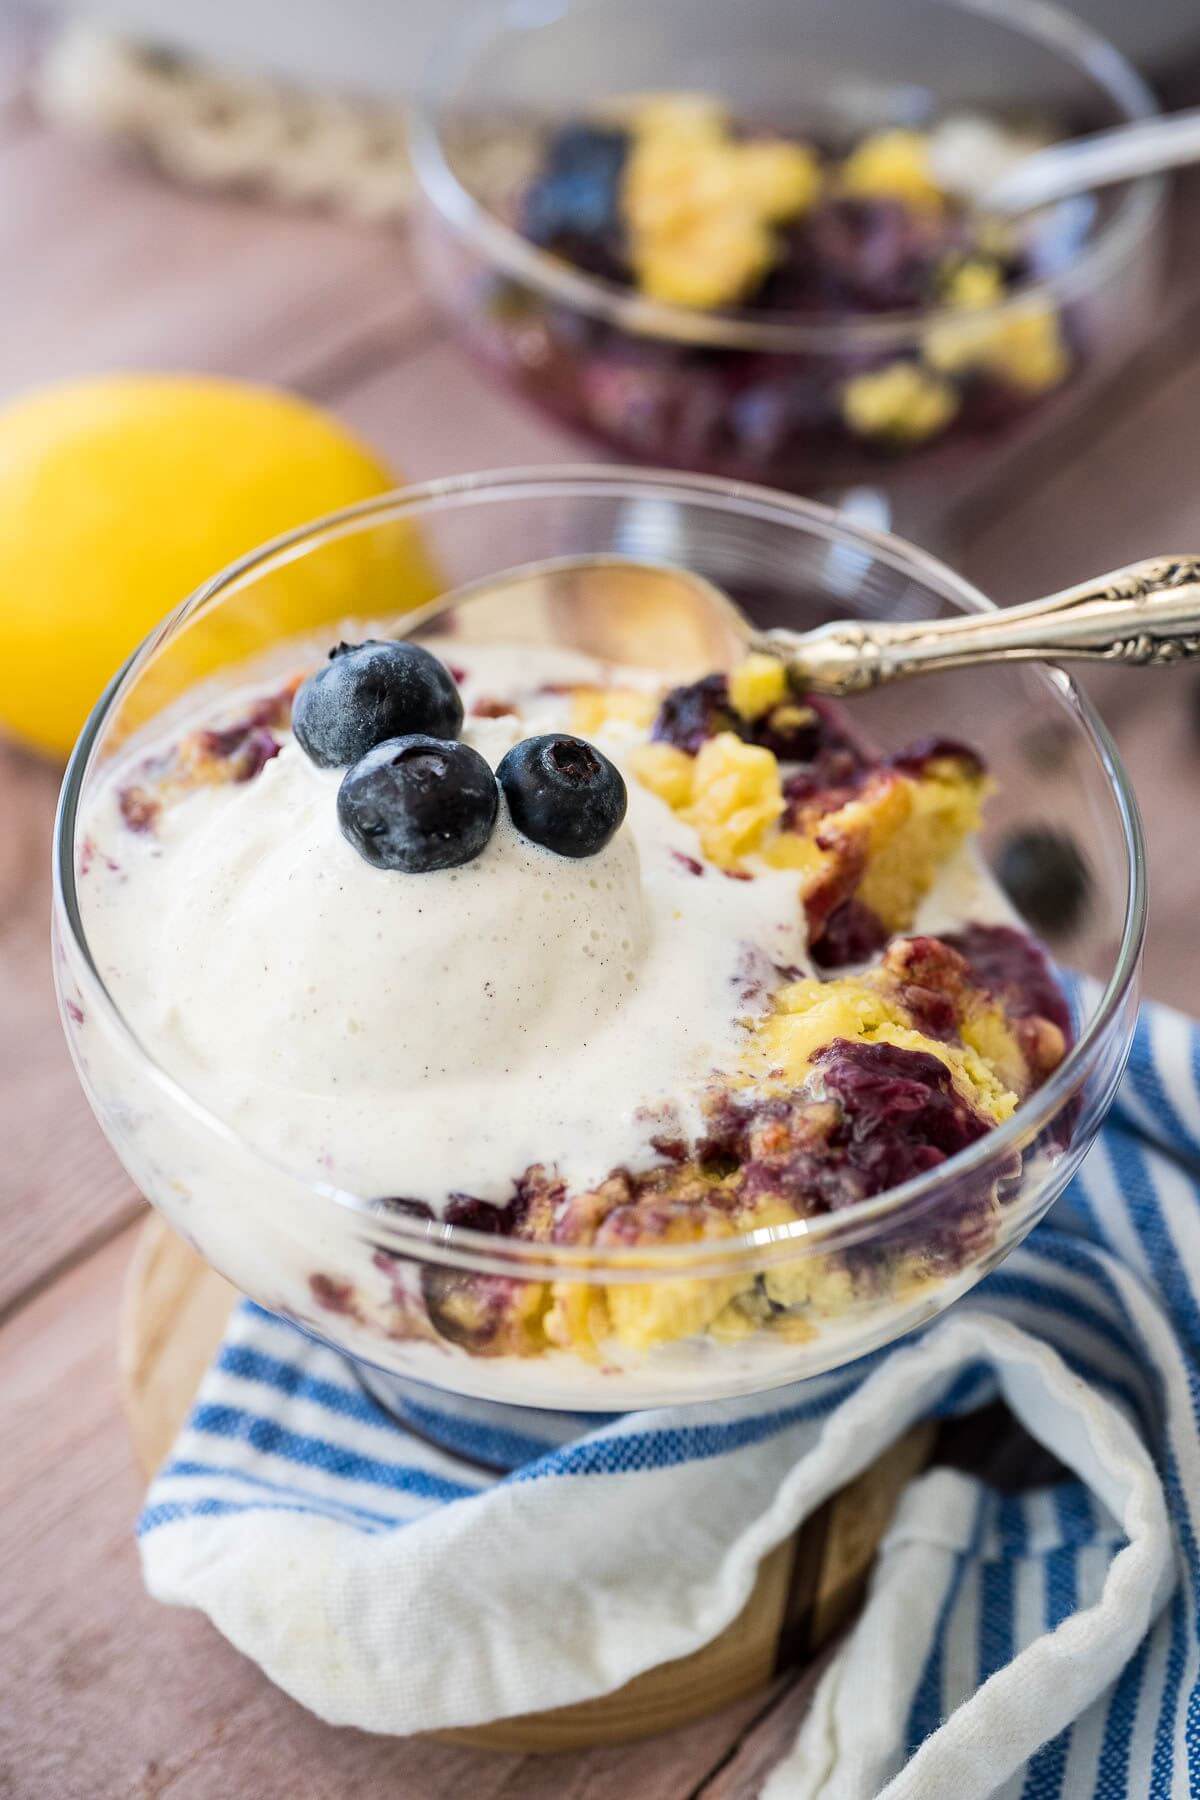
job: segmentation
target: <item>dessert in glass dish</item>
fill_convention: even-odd
[[[980,212],[976,199],[1007,163],[1040,143],[1144,115],[1154,104],[1137,74],[1083,26],[1042,6],[998,9],[968,0],[850,1],[835,10],[812,0],[755,0],[734,10],[672,0],[649,20],[634,0],[575,0],[547,16],[497,4],[443,51],[414,127],[414,161],[422,192],[422,235],[431,282],[470,344],[525,395],[636,458],[764,480],[825,497],[864,487],[893,495],[906,525],[1020,450],[1048,414],[1076,399],[1143,331],[1155,293],[1160,188],[1150,180],[1010,221]]]
[[[221,577],[168,621],[99,706],[68,772],[59,827],[55,961],[71,1048],[98,1118],[142,1189],[211,1262],[251,1296],[345,1350],[393,1406],[416,1384],[510,1406],[601,1412],[751,1392],[843,1363],[934,1315],[1001,1258],[1058,1194],[1096,1130],[1128,1048],[1142,922],[1136,816],[1110,745],[1066,677],[1030,668],[936,678],[841,706],[810,700],[765,656],[680,669],[630,627],[627,660],[589,654],[559,579],[568,558],[596,608],[624,559],[649,557],[666,508],[711,555],[702,575],[744,567],[773,623],[814,624],[830,606],[829,571],[842,560],[836,611],[936,613],[987,604],[933,561],[804,503],[700,479],[599,471],[527,472],[418,489],[316,525]],[[411,639],[400,620],[346,619],[335,634],[274,643],[198,682],[187,678],[206,633],[238,633],[270,585],[318,573],[347,535],[383,534],[416,524],[463,604]],[[1090,901],[1055,953],[1101,981],[1072,995],[989,875],[994,820],[1085,830]],[[1061,740],[1052,780],[1013,724],[1034,697]]]

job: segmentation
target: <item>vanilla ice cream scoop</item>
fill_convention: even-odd
[[[517,833],[504,808],[484,853],[458,868],[416,875],[372,869],[341,835],[334,811],[339,772],[317,771],[293,742],[255,780],[208,807],[202,822],[179,811],[166,827],[175,866],[160,919],[148,922],[163,968],[174,970],[164,1020],[198,1066],[315,1095],[372,1091],[380,1100],[427,1082],[447,1086],[538,1071],[586,1036],[610,1026],[636,984],[652,938],[634,837],[622,831],[595,857],[575,860],[542,849]],[[230,1030],[233,995],[238,1029]]]

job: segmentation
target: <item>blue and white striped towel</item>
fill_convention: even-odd
[[[1117,1105],[1100,1141],[1053,1214],[996,1273],[921,1336],[812,1383],[758,1401],[626,1416],[495,1481],[401,1431],[362,1395],[338,1358],[248,1303],[240,1308],[171,1459],[154,1482],[139,1526],[145,1581],[160,1600],[199,1607],[282,1687],[324,1718],[390,1734],[469,1724],[598,1695],[712,1638],[741,1610],[762,1556],[917,1417],[968,1411],[999,1394],[1076,1478],[1014,1499],[950,1469],[933,1469],[910,1486],[882,1550],[866,1609],[826,1673],[793,1751],[767,1781],[768,1800],[935,1800],[1200,1795],[1200,1031],[1167,1009],[1147,1009]]]

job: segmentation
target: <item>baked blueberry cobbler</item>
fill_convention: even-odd
[[[752,1269],[626,1281],[515,1278],[407,1253],[393,1226],[432,1240],[451,1226],[507,1243],[606,1254],[719,1248],[745,1235],[826,1220],[938,1167],[1006,1119],[1063,1059],[1071,1025],[1043,951],[1018,928],[971,848],[990,782],[970,747],[934,736],[885,754],[861,738],[851,713],[791,690],[781,664],[762,655],[680,686],[558,649],[370,639],[340,644],[283,683],[214,695],[116,760],[88,813],[79,870],[81,904],[99,973],[157,1062],[267,1162],[361,1199],[359,1239],[302,1228],[270,1183],[220,1198],[225,1228],[262,1247],[254,1289],[318,1325],[335,1314],[360,1334],[441,1356],[587,1365],[603,1377],[675,1345],[794,1344],[818,1337],[860,1306],[896,1306],[978,1264],[998,1238],[1008,1175],[975,1175],[886,1236]],[[202,1149],[181,1141],[168,1147],[179,1214],[205,1243],[217,1186]],[[780,146],[781,165],[800,187],[797,146]],[[282,1272],[301,1259],[302,1305]]]
[[[975,115],[950,117],[923,130],[889,127],[834,146],[790,131],[744,127],[714,96],[658,93],[567,121],[539,136],[531,171],[498,206],[512,228],[567,267],[603,284],[603,291],[683,309],[697,325],[643,321],[632,330],[598,306],[551,300],[516,278],[492,281],[463,316],[483,350],[528,384],[531,396],[647,458],[828,488],[861,465],[880,473],[899,458],[954,439],[957,445],[1020,420],[1065,385],[1084,357],[1079,326],[1037,287],[1077,257],[1092,223],[1088,202],[1063,206],[1018,224],[980,212],[974,201],[989,179],[1038,140]],[[783,344],[753,336],[756,326],[811,326],[826,334]],[[732,335],[713,338],[706,323],[732,320]]]

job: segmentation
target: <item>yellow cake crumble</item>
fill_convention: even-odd
[[[581,686],[574,689],[571,698],[571,725],[573,730],[583,736],[589,736],[613,724],[635,727],[644,732],[651,726],[658,706],[658,695],[644,690],[616,687],[610,688]]]
[[[631,143],[622,186],[623,209],[630,240],[630,260],[640,290],[650,298],[705,310],[735,301],[762,278],[777,254],[773,226],[800,215],[815,201],[820,185],[819,163],[805,144],[769,138],[744,143],[732,135],[724,110],[694,96],[674,96],[642,102],[630,113]]]
[[[900,128],[893,128],[875,133],[861,141],[841,166],[839,186],[844,193],[855,196],[901,200],[910,206],[939,211],[944,203],[944,196],[933,175],[928,136],[921,132]]]
[[[719,730],[693,754],[658,740],[636,747],[629,761],[635,777],[695,828],[704,857],[725,870],[740,870],[757,855],[771,867],[796,870],[812,936],[817,937],[834,909],[853,896],[869,907],[889,933],[907,929],[940,867],[978,823],[987,782],[977,764],[954,754],[931,755],[916,772],[888,765],[869,772],[844,796],[824,792],[788,807],[780,761],[767,747],[745,741],[731,730]],[[779,660],[755,655],[733,670],[728,681],[728,700],[748,723],[765,718],[778,730],[815,719],[811,708],[779,696],[787,693],[785,672]]]
[[[786,669],[778,657],[752,652],[731,671],[728,685],[729,699],[740,716],[748,721],[756,720],[784,701],[789,693]]]
[[[944,281],[941,296],[946,305],[967,310],[990,307],[999,303],[1004,297],[1004,282],[1002,270],[996,262],[976,257],[968,259],[957,266]]]
[[[930,366],[944,375],[956,375],[978,370],[1001,377],[1026,393],[1043,392],[1061,384],[1070,371],[1071,359],[1057,311],[1044,306],[1026,306],[1017,310],[973,316],[971,308],[964,308],[965,317],[945,318],[930,326],[925,338],[924,357]]]
[[[949,425],[958,410],[958,397],[951,384],[909,360],[901,360],[851,378],[842,388],[842,409],[847,425],[859,436],[910,446],[932,437]]]

